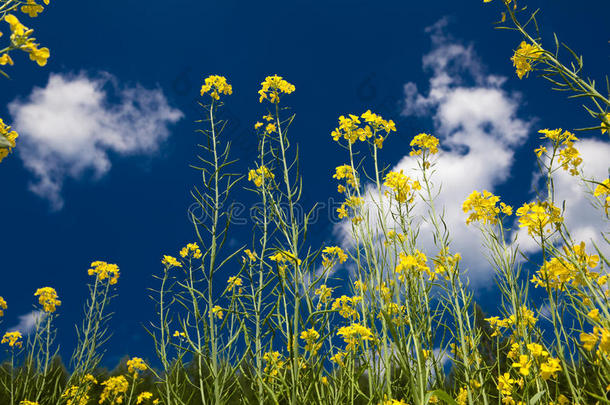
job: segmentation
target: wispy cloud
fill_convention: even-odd
[[[48,314],[41,310],[36,310],[29,313],[19,316],[19,322],[14,326],[8,329],[10,331],[19,331],[24,335],[28,335],[34,331],[36,324],[41,322],[45,319]]]
[[[444,207],[445,221],[451,233],[452,251],[461,253],[463,259],[462,264],[469,270],[468,275],[472,283],[481,286],[489,285],[493,272],[483,253],[479,233],[475,227],[465,225],[465,216],[461,208],[462,203],[473,190],[492,190],[509,178],[516,148],[524,143],[530,131],[531,123],[518,117],[520,96],[503,88],[505,78],[487,73],[486,68],[480,61],[473,47],[451,38],[446,31],[448,20],[443,19],[427,29],[432,41],[432,50],[423,57],[423,68],[430,74],[427,91],[420,91],[415,83],[409,82],[404,86],[405,98],[403,115],[428,116],[433,117],[434,127],[429,131],[440,138],[443,149],[438,155],[433,181],[437,187],[442,186],[436,203],[438,207]],[[419,243],[427,254],[436,254],[430,224],[422,221]],[[415,157],[405,156],[391,169],[395,171],[403,170],[408,175],[417,177]],[[339,225],[338,232],[346,237],[349,229]],[[415,213],[423,215],[423,206]]]
[[[81,73],[77,75],[51,74],[46,87],[33,89],[28,98],[15,100],[8,105],[15,127],[20,134],[19,154],[26,168],[36,177],[29,188],[36,194],[49,200],[53,209],[60,209],[63,205],[61,191],[65,178],[79,179],[86,175],[93,179],[99,179],[111,169],[109,154],[113,152],[123,156],[154,153],[169,135],[168,125],[177,122],[183,115],[180,111],[169,106],[166,98],[160,89],[146,89],[138,85],[130,87],[121,86],[116,78],[105,72],[96,76]]]

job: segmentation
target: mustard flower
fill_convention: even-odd
[[[542,345],[535,343],[531,343],[526,345],[526,346],[530,353],[535,359],[539,359],[548,357],[549,353],[546,351]]]
[[[406,254],[402,252],[399,253],[399,261],[395,268],[395,271],[398,275],[399,281],[405,281],[406,277],[408,271],[419,273],[424,272],[428,274],[431,278],[435,278],[427,265],[427,260],[426,255],[418,250],[416,250],[414,254]]]
[[[285,364],[285,362],[282,357],[280,353],[276,351],[272,351],[264,354],[263,359],[266,363],[263,371],[268,374],[268,378],[271,379],[279,374],[279,372]]]
[[[246,249],[245,248],[244,253],[246,253],[247,258],[245,257],[243,258],[243,262],[245,263],[247,259],[250,263],[256,262],[257,258],[257,257],[256,253],[248,249]]]
[[[96,275],[98,280],[102,281],[109,278],[109,284],[113,285],[117,283],[120,275],[119,269],[116,264],[110,264],[103,261],[95,261],[91,263],[91,268],[87,271],[89,276]]]
[[[462,387],[460,387],[458,394],[456,398],[456,401],[458,405],[466,405],[468,402],[468,391],[466,388]]]
[[[243,282],[241,278],[236,276],[230,276],[227,282],[228,285],[227,288],[232,291],[236,288],[234,287],[240,287],[239,289],[240,293],[241,293]]]
[[[337,333],[338,336],[342,336],[343,340],[347,344],[346,351],[354,350],[362,343],[366,341],[373,341],[374,339],[373,335],[370,329],[357,323],[353,323],[349,326],[341,327]]]
[[[439,142],[438,138],[428,134],[424,133],[420,133],[414,137],[414,139],[409,143],[412,149],[409,156],[417,156],[425,152],[429,154],[434,154],[438,153],[438,146]]]
[[[22,334],[18,331],[13,331],[11,332],[6,332],[0,342],[0,344],[4,344],[6,343],[11,347],[15,347],[13,346],[21,347],[23,343],[19,340],[22,338]]]
[[[511,378],[509,373],[508,372],[501,375],[498,378],[498,380],[497,387],[501,394],[505,396],[510,396],[512,392],[513,388],[514,385],[516,381],[512,378]]]
[[[18,133],[15,131],[11,131],[11,127],[5,124],[1,118],[0,121],[0,136],[4,137],[9,143],[9,148],[0,148],[0,162],[9,154],[16,145],[16,140],[18,137]],[[0,57],[0,62],[3,60],[12,65],[12,61],[8,55],[9,54],[5,54]],[[1,64],[5,63],[0,63]]]
[[[127,380],[124,376],[120,375],[121,376],[111,377],[107,380],[101,383],[104,387],[104,388],[100,396],[99,404],[102,404],[108,400],[110,405],[123,404],[124,396],[127,391],[129,384]]]
[[[345,366],[344,359],[346,354],[343,352],[337,352],[337,353],[332,356],[331,356],[330,360],[339,365],[340,366]]]
[[[337,299],[336,298],[331,307],[331,310],[335,311],[338,310],[339,314],[344,318],[359,318],[359,313],[355,309],[356,304],[362,300],[360,296],[349,297],[345,295],[343,295]]]
[[[35,401],[23,400],[21,401],[20,401],[19,405],[39,405],[39,403]]]
[[[354,175],[354,169],[349,165],[343,165],[336,167],[334,176],[332,177],[338,180],[345,179],[347,184],[356,189],[358,184],[357,180]],[[344,187],[343,189],[340,189],[340,192],[345,191]]]
[[[262,187],[264,180],[272,181],[275,176],[266,166],[262,166],[255,170],[253,169],[249,171],[248,176],[248,181],[253,181],[257,187]]]
[[[153,398],[153,394],[146,391],[139,394],[136,400],[136,405],[139,405],[144,403],[144,402],[149,400]],[[160,400],[156,399],[151,403],[154,405],[159,403],[159,401]]]
[[[27,0],[27,3],[21,7],[21,11],[25,14],[27,14],[32,18],[36,17],[40,13],[44,10],[43,6],[38,4],[33,0]]]
[[[604,208],[607,216],[610,209],[610,179],[605,179],[602,183],[597,185],[594,191],[594,196],[597,197],[601,196],[605,196],[604,204]]]
[[[398,203],[412,203],[414,198],[413,192],[421,189],[420,183],[416,180],[414,180],[404,174],[402,170],[399,172],[394,172],[392,171],[387,174],[384,179],[384,185],[393,191],[385,190],[385,195],[387,196],[391,195]]]
[[[56,307],[61,305],[61,301],[57,299],[58,296],[54,288],[48,287],[38,288],[34,295],[39,297],[39,304],[43,305],[44,312],[52,313],[56,311]]]
[[[318,341],[320,337],[319,333],[315,329],[311,328],[300,333],[300,338],[306,342],[305,350],[309,351],[313,355],[315,355],[319,349],[320,349],[321,345]]]
[[[173,335],[173,337],[186,338],[187,336],[185,332],[180,332],[176,330]]]
[[[144,371],[148,368],[142,358],[137,357],[133,357],[133,358],[127,361],[128,372],[133,374],[135,379],[138,375],[138,371]]]
[[[215,100],[219,100],[221,94],[230,95],[232,94],[232,86],[227,83],[227,79],[225,77],[216,75],[211,75],[205,79],[204,83],[201,88],[200,92],[201,96],[209,92],[211,97]]]
[[[164,255],[163,259],[162,260],[162,264],[169,268],[172,267],[182,267],[182,265],[175,257],[167,255]]]
[[[516,211],[516,214],[519,218],[519,228],[526,227],[530,236],[541,236],[545,232],[551,232],[548,226],[553,225],[557,228],[563,221],[560,210],[550,202],[538,202],[532,203],[526,203]]]
[[[325,247],[322,251],[323,265],[325,268],[329,268],[338,263],[343,263],[348,259],[347,255],[340,247],[336,246]]]
[[[3,316],[4,316],[4,310],[8,309],[7,308],[7,303],[3,297],[1,295],[0,297],[0,317]]]
[[[212,314],[216,316],[218,319],[222,319],[223,317],[223,308],[217,305],[211,309]]]
[[[266,77],[264,81],[261,84],[261,88],[258,92],[260,97],[259,102],[263,103],[263,100],[268,99],[272,103],[277,104],[280,100],[279,96],[281,93],[288,94],[292,94],[295,90],[295,86],[291,84],[285,80],[280,76],[275,75]]]
[[[561,371],[561,368],[559,359],[553,358],[548,358],[547,362],[540,364],[540,375],[544,380],[548,380],[550,378],[555,378],[557,372]]]
[[[5,53],[0,56],[0,65],[14,65],[14,62],[8,53]]]
[[[608,132],[608,131],[610,127],[610,113],[606,113],[604,116],[606,122],[602,121],[601,126],[601,132],[602,134]]]
[[[180,252],[180,256],[184,258],[188,257],[192,257],[196,259],[200,259],[202,257],[202,253],[197,243],[188,243],[186,247],[182,248]]]
[[[62,393],[61,398],[66,399],[66,405],[87,405],[90,398],[87,392],[88,391],[88,387],[83,388],[76,385],[71,385]]]
[[[533,69],[532,64],[536,61],[540,60],[543,56],[543,51],[538,45],[534,44],[529,44],[522,40],[519,47],[511,58],[517,74],[520,80],[529,73]]]
[[[254,125],[254,129],[257,130],[264,125],[263,124],[263,123],[257,121]]]
[[[315,295],[319,296],[319,300],[318,307],[320,307],[322,303],[323,304],[327,303],[330,300],[333,289],[328,287],[324,284],[315,290]]]
[[[466,220],[467,225],[473,222],[480,222],[484,224],[489,224],[494,225],[498,223],[498,216],[500,212],[508,216],[512,215],[512,207],[501,202],[499,207],[495,206],[501,199],[484,189],[482,194],[475,190],[467,198],[463,203],[462,208],[464,213],[471,213]]]
[[[273,255],[269,256],[269,260],[276,262],[280,275],[285,276],[285,271],[287,267],[286,263],[288,262],[292,264],[292,265],[296,267],[301,265],[302,261],[294,256],[289,252],[281,250]]]
[[[531,361],[527,355],[520,355],[519,357],[519,361],[513,362],[512,366],[513,368],[517,368],[519,369],[519,373],[524,376],[528,376],[530,372],[531,362]]]

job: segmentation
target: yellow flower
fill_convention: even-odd
[[[0,162],[9,154],[16,145],[16,140],[18,136],[17,131],[10,131],[11,127],[5,124],[1,118],[0,121],[0,136],[4,137],[9,143],[9,148],[0,148]],[[6,53],[2,56],[7,55]]]
[[[255,130],[256,130],[263,126],[263,123],[259,122],[256,122],[254,126]]]
[[[607,132],[609,130],[610,126],[610,113],[606,113],[604,117],[607,122],[603,122],[602,120],[601,127],[601,132],[602,134]]]
[[[33,0],[27,0],[27,4],[26,4],[21,7],[21,11],[26,14],[33,18],[33,17],[37,17],[38,14],[44,10],[43,6],[42,6],[38,4]]]
[[[342,366],[346,365],[344,363],[345,353],[341,352],[338,352],[330,358],[330,360],[341,366]]]
[[[226,78],[222,76],[215,75],[211,75],[205,79],[204,84],[201,88],[200,92],[201,96],[211,91],[210,96],[215,100],[220,100],[220,94],[231,95],[232,93],[232,85],[228,84]]]
[[[98,280],[102,281],[108,278],[109,280],[109,284],[113,285],[117,283],[120,275],[119,269],[116,264],[110,264],[103,261],[95,261],[91,263],[91,268],[87,271],[89,276],[96,275]]]
[[[359,318],[359,314],[354,308],[356,303],[361,301],[361,297],[358,296],[354,297],[350,297],[343,295],[334,301],[331,307],[332,311],[338,310],[340,315],[344,318]]]
[[[25,400],[21,400],[23,401],[20,401],[19,405],[39,405],[39,403],[34,401]]]
[[[19,36],[25,36],[27,31],[29,31],[28,28],[21,24],[19,20],[13,15],[9,14],[5,16],[4,20],[8,23],[9,23],[11,31],[14,35]]]
[[[499,207],[495,206],[501,199],[484,189],[482,194],[475,190],[467,198],[463,203],[462,207],[464,214],[472,211],[466,221],[467,225],[473,222],[481,222],[484,224],[489,224],[494,225],[498,223],[498,216],[500,212],[508,216],[512,215],[512,207],[501,202]]]
[[[123,403],[124,395],[127,391],[129,384],[127,380],[124,376],[120,375],[121,376],[112,377],[100,384],[104,386],[104,388],[100,396],[99,404],[103,404],[105,401],[110,400],[110,405],[121,404]]]
[[[251,263],[256,262],[257,258],[257,257],[256,253],[248,249],[245,249],[244,252],[247,256],[247,258]],[[246,261],[246,257],[244,257],[243,259],[244,263]]]
[[[412,179],[404,174],[402,170],[399,172],[389,172],[384,179],[384,185],[392,190],[392,194],[387,189],[385,192],[386,197],[391,194],[395,200],[400,203],[412,203],[414,198],[413,194],[415,190],[420,190],[421,187],[418,181]]]
[[[315,355],[321,346],[321,344],[317,342],[320,337],[319,333],[315,329],[311,328],[300,333],[300,338],[306,342],[305,350],[310,351],[312,355]]]
[[[345,179],[348,185],[356,189],[358,184],[357,180],[354,175],[354,169],[349,165],[343,165],[336,167],[334,176],[332,177],[338,180]]]
[[[212,314],[216,316],[218,319],[222,319],[223,317],[223,312],[222,307],[221,307],[217,305],[212,308]]]
[[[176,330],[173,335],[173,337],[186,338],[187,336],[185,332],[180,332]]]
[[[530,371],[529,370],[531,366],[531,362],[528,357],[527,355],[520,355],[519,357],[519,361],[515,362],[513,362],[512,367],[514,368],[518,368],[521,375],[525,376],[529,375]]]
[[[536,45],[528,44],[524,41],[522,41],[519,47],[511,58],[517,74],[520,79],[524,76],[528,74],[528,72],[532,71],[532,63],[539,60],[543,57],[543,50]]]
[[[336,246],[330,246],[322,249],[322,256],[323,260],[322,263],[325,268],[329,268],[338,263],[343,263],[348,259],[347,255],[340,247]]]
[[[291,84],[285,80],[280,76],[275,75],[273,76],[268,76],[261,84],[261,88],[258,92],[260,97],[259,102],[263,103],[263,100],[268,99],[272,103],[279,103],[280,100],[279,95],[282,93],[286,94],[290,94],[295,91],[295,86]]]
[[[242,279],[236,276],[230,276],[227,282],[228,286],[226,287],[231,290],[234,290],[235,287],[240,287],[244,284],[243,283]]]
[[[373,335],[370,329],[357,323],[353,323],[349,326],[341,327],[337,333],[338,336],[342,336],[343,340],[347,345],[345,350],[355,350],[362,342],[366,341],[370,341],[374,340]]]
[[[439,142],[438,138],[428,134],[420,133],[414,137],[414,139],[410,143],[411,148],[412,146],[412,151],[410,152],[410,156],[419,155],[426,152],[429,154],[434,154],[438,153],[438,146]]]
[[[276,351],[272,351],[264,354],[263,359],[266,363],[263,371],[268,374],[268,378],[271,379],[279,374],[279,370],[285,365],[285,361],[282,359],[282,355]]]
[[[595,321],[599,321],[600,320],[599,313],[599,309],[596,308],[592,310],[587,314],[587,316]]]
[[[198,259],[202,257],[202,253],[197,243],[188,243],[187,246],[181,249],[180,254],[181,257],[186,258],[187,256],[191,256],[196,259]]]
[[[511,378],[509,373],[508,372],[501,375],[499,376],[498,381],[497,387],[498,389],[502,394],[502,395],[507,396],[511,395],[511,394],[515,380]]]
[[[328,385],[329,381],[328,383],[328,378],[325,376],[324,375],[321,379],[321,382],[326,385]]]
[[[80,387],[76,385],[72,385],[65,390],[61,397],[66,399],[66,405],[87,405],[89,401],[89,396],[87,392],[90,386],[86,385],[84,387]]]
[[[19,340],[22,338],[22,334],[18,331],[13,331],[11,332],[6,332],[0,342],[0,344],[9,343],[7,344],[11,347],[15,347],[13,346],[21,347],[23,343]]]
[[[301,265],[301,260],[295,257],[289,252],[281,250],[274,254],[269,257],[270,260],[276,262],[281,275],[283,275],[287,266],[285,262],[289,262],[295,267]]]
[[[0,65],[7,65],[5,64],[13,65],[14,63],[12,59],[8,53],[6,53],[0,56]]]
[[[274,175],[266,166],[262,166],[255,170],[253,169],[249,171],[248,176],[248,181],[253,181],[256,186],[260,188],[263,184],[263,181],[268,180],[273,182]]]
[[[38,288],[34,295],[39,297],[39,304],[43,305],[44,312],[52,313],[56,311],[56,307],[61,305],[61,301],[57,299],[58,296],[54,288],[48,287]]]
[[[458,405],[466,405],[468,402],[468,391],[465,387],[461,387],[456,398],[456,403],[457,401]]]
[[[560,361],[555,358],[549,358],[546,363],[540,364],[540,377],[547,381],[550,377],[555,378],[557,372],[561,371]]]
[[[162,262],[162,264],[163,264],[169,268],[172,267],[182,267],[182,265],[175,257],[167,255],[164,255]]]
[[[545,232],[549,232],[552,230],[547,228],[549,225],[553,225],[557,228],[563,221],[560,210],[550,202],[538,202],[532,203],[526,203],[516,211],[516,215],[519,217],[519,227],[527,227],[529,236],[541,236]]]
[[[603,196],[601,197],[606,196],[605,200],[604,201],[604,208],[607,216],[610,209],[610,179],[605,179],[602,183],[597,185],[594,191],[594,196],[596,197]]]
[[[0,298],[0,317],[5,315],[3,311],[7,309],[7,303],[3,297],[1,295]]]
[[[276,126],[274,123],[268,123],[265,128],[265,132],[268,134],[270,134],[277,131]]]
[[[133,358],[127,361],[128,372],[134,374],[135,378],[137,378],[138,372],[139,371],[144,371],[148,368],[147,367],[142,358],[137,357],[133,357]]]
[[[332,292],[332,288],[328,287],[324,284],[315,290],[315,295],[319,296],[319,302],[318,306],[322,306],[320,305],[328,302],[331,296]]]
[[[139,394],[136,401],[136,405],[140,405],[141,404],[145,402],[143,401],[150,400],[153,396],[153,394],[149,392],[143,392]]]
[[[427,259],[426,255],[418,250],[417,250],[412,254],[406,254],[403,252],[399,252],[399,259],[398,263],[395,268],[395,271],[398,275],[399,281],[405,281],[409,271],[416,273],[424,272],[433,277],[432,273],[427,265]]]
[[[532,356],[536,359],[545,358],[549,356],[549,354],[544,348],[542,345],[535,343],[531,343],[526,345],[527,348]]]

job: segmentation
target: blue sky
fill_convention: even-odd
[[[0,83],[0,116],[21,133],[15,153],[0,165],[0,210],[5,216],[0,236],[1,272],[0,294],[10,303],[2,328],[13,326],[32,309],[34,291],[41,286],[54,286],[62,299],[59,341],[66,348],[74,342],[73,324],[80,321],[85,297],[88,265],[95,259],[119,264],[121,270],[108,362],[124,355],[146,355],[141,348],[153,346],[141,326],[155,314],[147,295],[164,254],[172,254],[195,237],[186,212],[192,201],[189,191],[200,178],[189,166],[196,158],[199,88],[208,74],[226,75],[235,93],[226,99],[225,115],[232,121],[224,135],[234,143],[233,152],[242,173],[253,166],[255,138],[252,125],[265,111],[256,93],[265,75],[280,74],[296,86],[296,93],[284,99],[297,115],[290,136],[299,145],[305,186],[304,206],[338,197],[331,174],[345,158],[330,136],[339,115],[370,109],[397,123],[398,133],[385,143],[383,159],[388,165],[407,168],[410,138],[422,131],[467,147],[448,153],[470,177],[456,177],[453,184],[486,186],[515,206],[532,199],[531,186],[535,165],[532,151],[538,144],[537,129],[561,127],[567,129],[596,125],[576,102],[552,91],[541,78],[517,79],[509,58],[521,39],[514,32],[495,30],[492,23],[499,18],[500,4],[446,1],[426,2],[353,0],[244,2],[240,1],[103,1],[93,5],[67,0],[54,0],[36,20],[20,15],[21,22],[34,28],[38,41],[52,50],[49,62],[43,69],[20,55]],[[546,44],[552,45],[552,33],[584,55],[585,73],[601,83],[610,63],[610,31],[607,24],[610,3],[600,0],[566,1],[527,1],[531,8],[541,7],[540,22]],[[502,122],[490,130],[491,147],[511,151],[493,167],[478,171],[468,165],[482,162],[475,153],[479,135],[468,131],[469,109],[451,109],[477,99],[477,94],[491,96],[487,119],[496,118]],[[472,285],[485,309],[493,312],[494,281],[485,272],[484,263],[472,259]],[[607,161],[607,140],[597,133],[584,133],[582,139],[596,139],[583,148],[599,161],[591,164],[591,175],[603,175]],[[341,241],[341,228],[322,215],[312,230],[312,246]],[[468,231],[456,231],[456,244],[475,253],[478,248]],[[432,80],[447,70],[452,78],[447,86],[434,87]],[[449,70],[442,69],[442,57],[452,49],[458,51]],[[461,187],[452,187],[446,202],[457,201]],[[249,235],[249,226],[236,229],[237,235]],[[252,202],[247,192],[234,197]],[[451,122],[447,110],[460,115]],[[570,185],[566,183],[563,194],[571,196]],[[432,96],[430,89],[439,90],[441,97]],[[466,102],[456,100],[462,89]],[[578,199],[574,209],[587,205]],[[425,30],[436,23],[437,31]]]

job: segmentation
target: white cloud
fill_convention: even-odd
[[[18,316],[19,320],[18,324],[10,328],[9,327],[9,331],[19,331],[24,335],[28,335],[34,331],[36,324],[41,322],[45,319],[48,314],[41,310],[36,310],[29,313],[22,315]]]
[[[442,186],[442,190],[436,201],[439,212],[444,208],[446,223],[450,231],[452,252],[461,252],[463,267],[468,268],[468,275],[472,284],[479,287],[488,285],[494,273],[485,257],[479,231],[473,226],[465,226],[466,217],[461,208],[462,203],[473,190],[487,190],[493,192],[494,188],[508,180],[514,160],[515,149],[524,143],[530,132],[531,123],[518,118],[519,95],[502,89],[504,78],[486,73],[473,48],[450,38],[445,32],[447,20],[443,19],[427,29],[432,39],[432,50],[422,58],[424,69],[431,74],[427,93],[420,92],[415,83],[408,83],[404,86],[405,94],[404,115],[432,116],[434,123],[434,130],[429,131],[439,138],[443,149],[438,155],[433,180],[436,187]],[[419,245],[428,256],[436,254],[430,224],[423,221],[420,228]],[[418,176],[416,159],[407,155],[391,169],[395,171],[403,170],[409,177]],[[336,230],[344,241],[349,238],[349,228],[339,224]],[[416,214],[423,214],[424,207],[421,202]]]
[[[29,188],[39,196],[48,199],[54,209],[59,209],[64,205],[61,193],[63,183],[66,178],[80,179],[86,174],[97,180],[111,169],[109,154],[113,152],[123,156],[154,153],[169,135],[168,125],[179,120],[183,114],[178,110],[170,107],[161,89],[148,90],[138,85],[134,87],[121,87],[113,76],[106,73],[93,77],[81,73],[76,75],[51,74],[46,87],[42,88],[35,87],[26,99],[17,99],[9,104],[9,111],[13,117],[14,127],[20,134],[19,154],[26,168],[32,172],[35,178]]]

